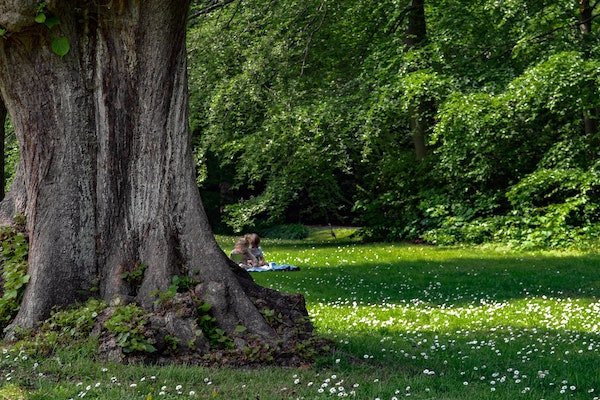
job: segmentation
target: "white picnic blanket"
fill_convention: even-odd
[[[276,271],[295,271],[299,270],[299,267],[287,264],[278,264],[274,262],[271,262],[267,264],[269,265],[262,266],[258,266],[254,267],[246,268],[246,271],[251,272],[255,272]]]

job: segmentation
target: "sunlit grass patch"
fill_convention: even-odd
[[[268,261],[299,265],[301,271],[256,273],[252,276],[261,284],[288,292],[304,292],[315,331],[335,342],[335,351],[319,359],[315,366],[297,369],[267,367],[258,369],[204,368],[189,366],[155,366],[106,364],[94,360],[90,345],[74,349],[61,349],[48,359],[29,356],[10,346],[0,350],[0,387],[17,388],[27,395],[26,399],[181,399],[186,398],[257,399],[322,399],[346,397],[360,399],[563,399],[599,399],[600,381],[600,288],[598,284],[600,258],[599,254],[542,252],[509,252],[503,249],[445,248],[399,244],[362,244],[345,240],[315,239],[290,241],[265,239],[263,245]],[[219,237],[220,243],[227,252],[235,238]]]
[[[333,227],[323,226],[321,227],[315,227],[311,229],[308,238],[308,240],[314,241],[327,242],[345,241],[357,239],[354,237],[358,230],[358,228],[348,227]]]
[[[26,400],[27,396],[26,392],[21,388],[15,385],[11,384],[7,384],[7,385],[0,387],[0,400]]]

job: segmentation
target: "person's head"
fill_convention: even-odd
[[[250,234],[245,235],[245,237],[250,247],[255,248],[259,246],[260,242],[260,238],[258,234],[254,233],[250,233]]]

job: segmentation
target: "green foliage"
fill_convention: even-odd
[[[28,241],[21,229],[17,227],[4,227],[0,229],[0,237],[2,252],[2,287],[0,301],[0,327],[4,327],[14,317],[20,306],[20,302],[27,283],[29,279],[27,272]]]
[[[4,158],[5,162],[4,166],[5,180],[5,193],[9,191],[19,160],[20,156],[18,144],[10,118],[6,118],[5,125],[5,139]]]
[[[347,69],[356,64],[357,42],[367,43],[368,32],[357,36],[347,33],[343,15],[353,12],[352,5],[328,3],[325,11],[321,1],[295,1],[284,4],[275,3],[267,7],[261,1],[251,1],[202,18],[190,31],[192,129],[203,134],[198,138],[196,155],[201,172],[200,179],[206,191],[215,191],[227,184],[230,198],[215,204],[215,208],[225,211],[226,221],[234,230],[241,231],[260,222],[279,223],[291,220],[311,222],[322,218],[335,220],[348,215],[351,203],[345,192],[352,187],[351,148],[355,146],[355,132],[349,127],[356,124],[347,103],[338,100],[355,92],[349,84],[350,75],[332,71],[339,66]],[[217,165],[204,162],[213,158],[220,160]],[[331,38],[337,45],[326,44],[323,38]],[[305,51],[307,41],[315,46]],[[222,36],[223,29],[227,29],[231,34]],[[339,25],[324,22],[339,21]],[[324,67],[332,72],[322,73]]]
[[[207,338],[212,346],[218,348],[233,348],[234,344],[232,339],[228,336],[225,331],[218,327],[216,318],[212,315],[210,311],[212,307],[211,305],[205,302],[199,302],[197,308],[199,317],[198,318],[198,326]],[[238,326],[236,329],[236,333],[240,334],[245,331],[245,327]]]
[[[156,301],[157,304],[160,303],[164,304],[174,298],[177,293],[184,293],[192,289],[198,282],[192,278],[188,276],[182,276],[176,275],[172,277],[171,283],[166,291],[156,293],[158,297]]]
[[[60,19],[56,16],[50,13],[47,8],[47,3],[42,1],[37,4],[36,11],[36,15],[34,19],[36,23],[45,25],[50,31],[56,26],[60,25]],[[56,36],[51,38],[51,48],[52,52],[61,57],[63,57],[69,53],[71,44],[68,38],[64,36]]]
[[[35,331],[29,332],[22,332],[19,336],[23,337],[19,343],[20,347],[31,354],[42,355],[54,354],[60,347],[76,347],[81,345],[84,341],[88,340],[94,326],[101,312],[106,308],[106,304],[100,300],[96,299],[90,299],[86,303],[75,305],[67,309],[59,311],[54,311],[50,317]]]
[[[274,359],[274,355],[277,348],[267,343],[262,343],[264,344],[248,346],[244,347],[244,355],[247,361],[254,362],[271,363]]]
[[[281,323],[282,321],[282,317],[280,313],[276,314],[275,310],[266,307],[259,310],[269,325],[274,326]]]
[[[121,278],[131,286],[136,288],[140,286],[143,281],[144,275],[147,267],[144,263],[139,262],[135,263],[130,271],[126,271],[121,274]]]
[[[69,53],[70,49],[70,43],[69,39],[63,36],[59,36],[61,37],[56,37],[52,39],[51,44],[52,51],[57,55],[61,57],[63,57]]]
[[[172,352],[170,353],[175,353],[179,349],[181,340],[178,338],[174,336],[170,335],[165,335],[164,339],[167,346],[168,351]]]
[[[598,137],[583,129],[582,115],[598,123],[600,106],[598,53],[600,46],[596,24],[585,38],[571,24],[579,19],[579,9],[574,1],[542,2],[441,0],[426,3],[427,40],[420,47],[406,50],[404,29],[408,18],[406,4],[393,1],[302,2],[290,0],[268,6],[253,0],[195,19],[189,34],[192,124],[196,137],[196,155],[204,196],[210,198],[209,214],[214,227],[225,223],[236,232],[261,226],[285,223],[352,223],[363,226],[361,234],[364,239],[424,239],[438,243],[505,241],[515,244],[529,241],[520,231],[548,225],[545,221],[531,222],[535,215],[565,230],[583,228],[576,236],[595,238],[592,223],[562,224],[561,217],[568,212],[561,200],[554,211],[525,210],[508,199],[513,187],[540,170],[575,169],[589,172],[597,157]],[[425,161],[416,162],[411,125],[418,121],[429,140],[429,153]],[[539,243],[573,243],[553,228],[554,238]],[[598,202],[593,195],[586,202],[588,208]],[[521,229],[514,222],[524,218]]]
[[[104,323],[107,330],[116,336],[117,343],[126,353],[139,352],[153,353],[156,349],[145,335],[146,330],[146,326],[148,322],[147,315],[143,309],[134,304],[124,306],[116,307],[110,318]]]
[[[106,304],[102,301],[98,299],[91,299],[82,305],[76,305],[68,309],[59,311],[52,313],[51,317],[45,321],[40,328],[41,332],[57,332],[61,336],[63,340],[76,340],[85,338],[90,335],[98,316],[106,308]]]
[[[303,239],[307,238],[310,232],[308,228],[304,225],[300,224],[286,224],[282,225],[277,225],[257,230],[263,238],[280,239]]]
[[[497,240],[528,247],[558,247],[580,245],[597,239],[597,229],[594,225],[597,218],[598,197],[596,193],[597,172],[594,134],[581,132],[581,113],[599,107],[597,85],[589,84],[600,77],[600,65],[595,61],[586,60],[576,52],[565,52],[556,54],[529,69],[508,85],[506,91],[497,95],[481,94],[455,95],[443,105],[433,139],[439,146],[436,151],[439,158],[437,173],[449,182],[446,198],[428,208],[428,214],[444,212],[439,225],[425,234],[427,240],[437,243],[473,242],[478,243],[490,240]],[[470,209],[467,215],[457,212],[461,208]]]

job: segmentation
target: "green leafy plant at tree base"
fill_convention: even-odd
[[[17,335],[23,339],[20,342],[21,348],[33,354],[51,354],[58,348],[64,346],[80,346],[82,342],[88,340],[95,324],[102,311],[106,308],[106,303],[98,299],[90,299],[86,303],[77,305],[64,310],[53,312],[49,319],[44,321],[33,337],[30,332],[22,331]]]
[[[181,341],[180,339],[174,336],[170,335],[165,335],[164,339],[168,349],[170,352],[174,353],[179,349]]]
[[[188,291],[194,287],[198,282],[188,276],[184,276],[177,275],[173,276],[170,284],[167,290],[161,292],[157,291],[152,295],[157,296],[155,303],[158,304],[163,304],[169,301],[174,298],[177,293],[184,293]]]
[[[233,340],[228,336],[224,330],[218,327],[216,318],[210,313],[212,306],[205,302],[200,302],[197,308],[199,316],[198,319],[198,325],[213,347],[222,348],[233,348]],[[242,333],[247,329],[239,324],[236,328],[236,333]]]
[[[14,316],[18,310],[23,293],[30,277],[27,273],[28,242],[23,232],[14,227],[5,227],[0,229],[0,239],[1,243],[3,264],[2,273],[2,295],[0,298],[0,327],[4,327]]]
[[[118,346],[122,348],[125,353],[140,352],[153,353],[156,349],[145,335],[146,327],[148,321],[146,312],[134,303],[126,306],[117,307],[111,317],[105,323],[105,328],[116,336]]]
[[[130,271],[123,272],[120,277],[131,286],[134,287],[138,287],[142,283],[145,271],[146,271],[147,267],[144,263],[138,262],[133,267]]]
[[[41,328],[43,332],[53,331],[58,332],[63,336],[72,339],[80,339],[86,337],[90,334],[99,315],[106,307],[106,303],[98,299],[91,299],[82,305],[77,306],[64,310],[53,313],[49,319],[44,322]]]

